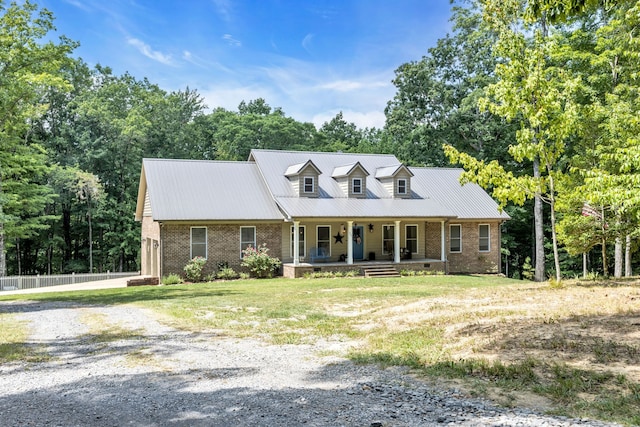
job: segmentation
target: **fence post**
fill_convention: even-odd
[[[36,277],[36,288],[39,288],[40,286],[40,274],[38,273]]]
[[[107,280],[111,279],[110,278],[110,272],[111,271],[107,270]]]
[[[18,289],[22,289],[22,278],[23,280],[22,276],[19,276],[18,279]]]
[[[72,272],[72,284],[75,284],[75,272]]]

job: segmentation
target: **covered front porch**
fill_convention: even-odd
[[[442,218],[374,219],[345,220],[335,218],[321,223],[314,219],[304,220],[293,220],[290,224],[288,251],[291,257],[283,257],[283,273],[285,277],[303,277],[306,273],[326,271],[351,271],[358,270],[361,274],[367,266],[382,265],[391,265],[398,270],[429,270],[446,272],[447,255],[446,247],[447,241],[446,220]]]

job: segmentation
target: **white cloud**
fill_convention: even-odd
[[[151,47],[142,41],[136,38],[128,38],[128,43],[133,46],[137,48],[143,55],[149,58],[164,64],[167,65],[173,65],[173,62],[171,56],[158,51],[154,51]]]
[[[365,81],[344,80],[331,81],[333,82],[324,83],[319,86],[320,89],[337,91],[338,92],[348,92],[362,89],[383,88],[389,86],[389,83],[381,81],[373,81],[369,82]]]
[[[357,127],[362,129],[375,127],[380,128],[384,127],[386,118],[383,112],[379,111],[369,111],[361,112],[363,111],[342,110],[344,120],[348,122],[354,123]],[[314,115],[311,121],[318,129],[326,122],[328,122],[334,118],[341,110],[330,110]]]
[[[242,46],[242,42],[234,38],[232,35],[228,34],[224,34],[222,38],[230,45],[236,47],[240,47]]]
[[[224,21],[229,22],[233,19],[231,14],[232,10],[232,6],[230,0],[213,0],[213,4],[214,4],[219,14]]]
[[[306,51],[310,53],[310,45],[314,36],[315,35],[310,33],[305,36],[302,41],[302,46]]]

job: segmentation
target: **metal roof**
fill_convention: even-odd
[[[281,197],[277,197],[276,200],[279,206],[292,218],[300,217],[313,218],[328,217],[337,218],[424,218],[429,217],[436,218],[455,217],[451,210],[432,199],[400,199],[382,198],[378,199],[328,198]]]
[[[262,173],[267,185],[275,197],[299,197],[289,179],[284,175],[290,165],[305,163],[310,159],[323,174],[318,177],[318,184],[321,197],[336,198],[347,198],[339,184],[331,175],[335,168],[351,164],[359,163],[366,171],[372,171],[381,167],[395,164],[399,166],[400,162],[393,155],[383,154],[364,154],[317,152],[308,152],[265,150],[252,150],[249,160],[254,160]],[[369,176],[366,183],[367,193],[367,198],[388,198],[392,197],[379,181]]]
[[[411,183],[412,190],[419,192],[422,196],[435,199],[453,213],[460,219],[492,219],[505,220],[510,219],[509,215],[499,210],[499,206],[487,193],[483,188],[474,183],[460,184],[459,179],[464,169],[458,168],[417,168],[411,167],[410,169],[414,174]]]
[[[332,174],[347,172],[358,164],[366,171],[397,172],[403,165],[392,155],[277,151],[271,150],[253,150],[248,162],[148,159],[143,160],[136,218],[141,219],[145,190],[149,192],[153,220],[280,220],[292,218],[447,218],[490,220],[507,220],[510,216],[499,211],[497,203],[478,185],[470,183],[463,186],[458,182],[463,169],[443,168],[406,168],[413,176],[411,180],[411,198],[395,200],[380,181],[371,175],[366,177],[366,196],[362,198],[348,198]],[[292,183],[284,174],[292,171],[292,166],[300,170],[310,163],[322,173],[318,178],[319,197],[299,197]]]
[[[370,174],[364,167],[363,169],[362,165],[358,162],[351,164],[340,166],[335,167],[331,176],[334,178],[338,178],[345,177],[352,173],[352,172],[356,167],[360,167],[366,176]]]
[[[143,159],[143,175],[146,179],[146,187],[149,193],[153,220],[284,220],[283,216],[272,199],[255,163],[249,162],[233,162],[153,159]]]

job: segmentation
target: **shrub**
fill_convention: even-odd
[[[183,281],[181,277],[177,274],[172,273],[167,276],[163,276],[161,281],[163,285],[174,285],[183,283]]]
[[[250,274],[244,272],[240,272],[239,274],[239,278],[242,279],[248,279],[250,278]]]
[[[238,278],[238,273],[233,270],[232,268],[226,267],[227,268],[223,268],[217,273],[217,277],[218,279],[227,280],[232,280]]]
[[[202,257],[195,257],[191,260],[190,260],[184,268],[186,279],[192,282],[200,282],[202,279],[202,274],[203,268],[207,260]]]
[[[242,251],[243,256],[242,265],[243,267],[247,267],[253,276],[259,278],[267,278],[272,277],[276,270],[281,265],[281,261],[276,257],[272,257],[267,254],[269,250],[264,243],[263,245],[256,248],[250,246]]]

